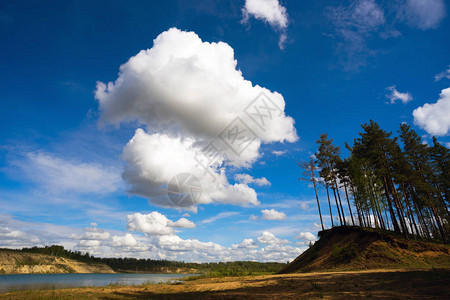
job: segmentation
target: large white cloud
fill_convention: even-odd
[[[282,95],[253,84],[244,78],[238,69],[233,50],[228,44],[222,42],[214,43],[203,42],[194,32],[186,32],[173,28],[157,36],[152,48],[142,51],[120,67],[120,73],[116,81],[106,84],[99,82],[95,95],[99,103],[102,122],[118,125],[122,122],[131,122],[136,121],[147,126],[147,133],[139,129],[123,151],[123,157],[127,164],[123,177],[131,186],[130,192],[147,197],[154,205],[171,206],[164,195],[165,185],[176,175],[183,172],[194,174],[201,181],[203,190],[199,203],[215,202],[241,204],[257,204],[256,193],[245,184],[229,184],[225,175],[224,163],[239,167],[248,167],[259,158],[259,148],[261,143],[281,142],[292,142],[297,140],[293,119],[284,114],[285,102]],[[223,156],[212,162],[208,160],[199,165],[199,159],[208,145],[212,145],[222,152]]]
[[[427,103],[420,107],[416,108],[413,112],[414,119],[414,123],[432,135],[441,136],[448,135],[450,128],[450,87],[441,91],[440,97],[437,102],[431,104]]]
[[[241,71],[236,69],[237,62],[234,58],[234,50],[224,42],[214,43],[203,42],[195,33],[172,28],[160,34],[155,40],[152,48],[142,51],[120,67],[120,73],[117,81],[106,84],[98,82],[95,96],[99,102],[103,120],[116,124],[125,121],[138,121],[147,125],[149,130],[170,134],[181,134],[197,139],[215,139],[236,117],[240,117],[253,129],[257,132],[259,138],[264,142],[285,141],[295,141],[297,137],[293,125],[293,119],[284,115],[274,116],[268,123],[264,131],[258,130],[244,114],[244,110],[262,91],[284,112],[285,103],[282,95],[254,85],[243,77]]]

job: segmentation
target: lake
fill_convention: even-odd
[[[33,289],[53,289],[89,286],[105,286],[111,284],[128,285],[149,283],[155,283],[173,281],[177,281],[184,277],[195,275],[196,274],[141,274],[127,273],[105,274],[75,274],[28,274],[6,275],[0,275],[0,292],[7,292],[12,290]]]

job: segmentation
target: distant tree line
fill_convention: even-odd
[[[371,120],[369,124],[363,124],[358,138],[354,139],[352,146],[345,144],[350,153],[347,158],[342,158],[339,147],[335,146],[327,134],[322,134],[317,141],[318,150],[308,161],[298,162],[298,165],[304,169],[304,177],[299,179],[310,182],[315,191],[322,229],[324,229],[322,214],[317,191],[320,186],[326,190],[331,226],[348,225],[379,228],[403,234],[405,238],[418,238],[448,243],[450,230],[449,198],[450,194],[450,151],[433,137],[433,144],[429,146],[423,142],[421,138],[409,125],[401,124],[398,133],[398,137],[393,137],[391,132],[386,132],[375,122]],[[335,211],[333,211],[330,198],[334,198]],[[345,211],[343,202],[348,205]]]
[[[265,263],[250,261],[219,262],[201,263],[192,263],[180,261],[158,260],[151,259],[123,258],[103,258],[95,257],[86,252],[86,253],[64,249],[64,247],[59,245],[53,245],[51,246],[26,248],[18,249],[0,249],[0,251],[13,251],[31,253],[43,254],[72,259],[87,263],[103,263],[111,267],[114,271],[121,272],[148,272],[175,271],[176,269],[183,268],[187,270],[193,269],[202,273],[207,273],[215,275],[228,276],[236,276],[253,274],[274,273],[279,271],[287,265],[285,263],[269,262]]]

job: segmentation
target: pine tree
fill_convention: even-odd
[[[360,133],[360,138],[356,139],[353,147],[355,155],[362,158],[366,158],[371,165],[375,172],[375,175],[381,179],[385,191],[385,195],[388,205],[392,223],[396,232],[400,232],[400,227],[401,225],[401,230],[407,238],[407,228],[402,216],[401,210],[396,192],[396,188],[392,178],[391,169],[391,160],[393,145],[397,140],[389,137],[393,134],[382,130],[376,122],[370,120],[370,123],[361,125],[364,132]],[[395,207],[398,217],[395,215],[394,208]]]
[[[418,193],[424,196],[426,206],[430,209],[433,216],[441,237],[444,242],[447,240],[445,231],[442,222],[443,217],[441,204],[438,198],[438,189],[434,186],[433,181],[434,177],[433,170],[431,163],[431,155],[432,151],[429,150],[427,145],[422,143],[421,137],[408,125],[402,123],[399,131],[400,137],[404,145],[404,152],[407,161],[411,167],[411,173],[410,180]]]
[[[304,177],[298,179],[304,181],[311,182],[314,188],[317,203],[320,219],[322,230],[325,230],[322,218],[321,210],[317,191],[317,179],[315,173],[317,169],[317,168],[312,157],[311,156],[309,162],[298,162],[299,167],[303,168],[304,170],[304,174],[303,172]]]
[[[316,155],[318,165],[321,169],[321,175],[328,184],[332,188],[338,212],[341,225],[346,225],[345,217],[344,212],[342,208],[342,204],[340,200],[337,181],[337,170],[336,165],[339,159],[340,149],[332,144],[333,139],[328,139],[328,134],[321,134],[320,139],[315,142],[318,146],[318,151]]]

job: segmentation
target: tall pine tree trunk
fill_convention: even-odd
[[[344,185],[345,193],[348,205],[350,214],[351,215],[352,225],[355,226],[355,222],[354,221],[352,212],[350,203],[348,195],[346,183],[344,181]]]
[[[405,187],[405,183],[403,182],[402,181],[403,192],[405,196],[405,202],[408,214],[409,214],[411,219],[412,219],[413,225],[415,229],[417,236],[420,236],[420,234],[417,227],[414,217],[414,216],[411,209],[410,210],[409,200],[413,201],[408,196],[408,194]]]
[[[341,227],[343,224],[342,219],[339,206],[336,194],[336,191],[334,187],[332,185],[332,188],[334,195],[335,200],[338,213],[340,222]]]
[[[431,208],[433,214],[437,224],[439,231],[440,234],[444,243],[447,243],[447,240],[446,235],[444,230],[439,216],[436,210],[434,203],[433,203],[429,192],[427,192],[429,200],[430,200]]]
[[[394,204],[396,207],[397,212],[399,217],[401,227],[402,227],[403,234],[406,239],[408,239],[408,230],[405,221],[402,209],[401,204],[397,196],[395,185],[393,181],[392,177],[389,177],[390,181],[388,184],[391,190],[392,195],[394,200]]]
[[[339,187],[338,187],[336,179],[334,181],[336,189],[336,191],[338,198],[339,203],[342,215],[342,217],[344,225],[346,225],[346,223],[344,211],[342,206],[341,199],[339,191]]]
[[[355,198],[355,189],[352,181],[350,181],[350,186],[353,196],[354,201],[358,216],[359,224],[359,226],[364,227],[364,225],[362,221],[361,212],[361,208],[360,210],[359,205]]]
[[[333,217],[332,215],[332,211],[330,199],[329,195],[328,184],[326,184],[326,188],[328,201],[330,213],[330,215],[332,227],[334,227]]]
[[[388,190],[387,184],[386,177],[383,177],[383,183],[387,200],[388,205],[392,223],[393,223],[394,231],[398,233],[400,233],[400,229],[398,224],[397,221],[392,205],[389,193],[389,188]]]
[[[316,198],[317,202],[318,208],[321,224],[322,230],[324,230],[324,226],[322,218],[320,205],[318,196],[316,186],[316,184],[314,180],[313,183]]]

